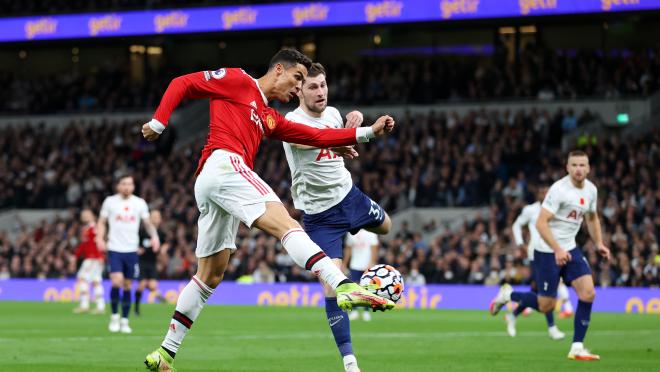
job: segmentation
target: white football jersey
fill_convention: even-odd
[[[325,211],[341,202],[350,191],[353,185],[351,175],[344,165],[344,159],[328,149],[314,148],[300,148],[287,143],[283,143],[286,156],[292,176],[292,185],[291,189],[294,206],[308,214],[315,214]],[[317,128],[343,128],[343,121],[339,112],[336,108],[327,106],[320,118],[315,118],[306,114],[300,107],[286,115],[287,120]]]
[[[149,218],[149,211],[147,203],[141,198],[134,195],[124,198],[119,193],[106,198],[102,205],[100,216],[106,218],[108,222],[108,242],[107,246],[109,251],[122,252],[137,252],[139,244],[139,228],[142,219]]]
[[[582,188],[578,188],[573,185],[568,175],[553,184],[550,188],[542,204],[542,207],[555,215],[549,222],[549,226],[553,236],[561,248],[567,251],[574,249],[576,246],[575,238],[580,228],[586,213],[596,213],[597,205],[597,188],[591,181],[585,180]],[[543,252],[554,253],[548,244],[543,240],[537,250]]]
[[[347,234],[345,242],[346,246],[351,246],[351,256],[348,269],[362,271],[369,269],[369,266],[372,261],[372,246],[379,244],[378,238],[376,234],[363,229],[361,229],[356,235]]]
[[[525,244],[522,235],[522,227],[527,226],[530,234],[530,240],[527,247],[528,259],[533,261],[534,257],[534,251],[541,243],[542,239],[536,228],[536,223],[541,210],[541,203],[538,201],[524,207],[512,226],[512,231],[516,245],[520,245]]]

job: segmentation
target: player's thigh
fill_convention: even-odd
[[[123,265],[122,256],[120,252],[108,251],[108,267],[109,275],[113,287],[118,287],[123,285],[124,277]]]
[[[564,283],[565,283],[574,287],[580,299],[587,299],[595,295],[591,269],[587,259],[583,254],[580,248],[575,248],[570,251],[571,257],[572,258],[562,269],[562,276]],[[578,285],[582,290],[582,295],[576,286],[575,281],[579,281]]]
[[[92,260],[88,259],[83,260],[83,261],[77,274],[77,279],[82,280],[87,282],[91,282],[93,277],[93,269]]]
[[[363,228],[376,233],[387,233],[391,224],[391,220],[387,225],[384,221],[389,220],[389,218],[382,207],[370,198],[360,190],[354,186],[348,196],[341,202],[344,209],[350,212],[350,226],[351,233],[355,233]]]
[[[212,202],[250,227],[252,227],[256,220],[267,212],[269,202],[281,203],[280,199],[266,183],[254,172],[246,166],[240,156],[221,150],[215,150],[195,182],[195,196],[201,214],[205,203]],[[290,218],[284,207],[283,215]],[[282,213],[276,217],[282,218]]]
[[[209,198],[198,198],[197,203],[200,214],[198,218],[198,227],[197,244],[195,254],[199,259],[212,256],[223,250],[236,251],[236,246],[235,241],[240,220],[231,214]]]
[[[539,252],[535,252],[535,255],[533,263],[536,277],[537,294],[542,297],[556,298],[558,285],[560,280],[560,269],[556,263],[554,253]]]
[[[139,278],[140,274],[139,257],[136,252],[128,252],[122,254],[122,269],[124,277],[125,282],[135,280]]]
[[[322,280],[319,280],[323,287],[325,297],[336,297],[336,293],[334,289]],[[332,260],[335,265],[341,270],[343,266],[343,262],[342,259],[334,258]]]
[[[384,235],[388,234],[391,229],[392,223],[392,222],[389,216],[385,211],[384,213],[385,217],[383,221],[379,226],[373,227],[365,227],[365,231],[366,230],[379,235]]]
[[[254,220],[253,226],[254,226],[281,240],[286,233],[292,229],[301,229],[300,224],[292,218],[290,216],[284,207],[281,202],[270,201],[264,204],[264,210],[259,217]],[[254,215],[256,215],[259,211],[260,206],[254,205]]]

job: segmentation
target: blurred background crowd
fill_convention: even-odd
[[[473,112],[463,116],[453,113],[407,114],[398,119],[399,127],[390,138],[357,147],[361,157],[345,162],[357,185],[391,213],[412,206],[424,207],[485,206],[487,211],[455,231],[434,221],[425,226],[407,226],[392,239],[382,239],[379,261],[395,265],[413,283],[526,283],[529,271],[524,248],[514,246],[510,227],[524,205],[534,201],[535,185],[548,185],[564,175],[564,155],[558,146],[563,136],[577,130],[591,115],[560,109],[555,112],[532,110],[525,112]],[[164,140],[155,144],[142,141],[137,123],[99,123],[73,122],[59,132],[36,125],[0,128],[3,161],[0,170],[0,207],[65,208],[69,211],[52,222],[44,221],[34,228],[23,227],[13,240],[5,231],[0,236],[0,277],[71,277],[77,272],[73,253],[79,238],[78,212],[83,205],[98,211],[104,197],[112,193],[115,176],[129,171],[136,177],[137,193],[148,201],[151,208],[163,211],[163,229],[169,248],[158,255],[158,268],[161,278],[184,278],[195,273],[196,211],[192,190],[194,170],[202,142],[174,148],[174,131]],[[590,138],[582,142],[592,164],[591,178],[599,187],[599,207],[606,245],[613,250],[612,262],[603,262],[584,233],[580,237],[600,286],[658,286],[660,218],[660,188],[660,131],[639,139],[630,141],[616,136],[600,141]],[[294,266],[277,240],[242,227],[226,278],[231,280],[250,275],[256,281],[302,281],[314,279]],[[254,168],[272,186],[294,217],[300,217],[290,200],[290,177],[280,141],[265,141]]]

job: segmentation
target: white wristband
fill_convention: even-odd
[[[148,124],[151,129],[157,133],[160,134],[163,132],[166,127],[160,122],[156,119],[152,119]]]
[[[360,127],[356,128],[356,139],[358,143],[362,143],[369,142],[370,139],[375,138],[375,135],[371,126],[367,127]]]

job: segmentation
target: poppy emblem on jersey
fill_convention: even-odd
[[[584,205],[585,203],[584,198],[580,198],[580,205]]]
[[[275,119],[270,115],[268,115],[266,120],[268,128],[272,130],[275,128],[276,124]]]
[[[128,212],[130,208],[127,206],[125,206],[124,209],[127,213]]]
[[[226,69],[224,68],[222,68],[211,72],[211,77],[215,79],[222,79],[226,74]]]

